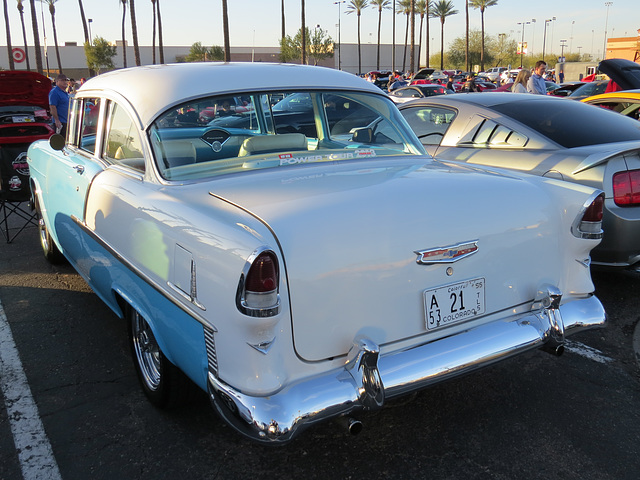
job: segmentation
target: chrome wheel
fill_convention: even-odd
[[[134,312],[131,325],[132,333],[133,347],[137,364],[143,381],[146,387],[152,392],[157,391],[161,385],[162,379],[162,362],[161,353],[159,347],[151,329],[145,319],[136,312]]]

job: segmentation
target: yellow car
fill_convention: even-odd
[[[606,93],[592,96],[582,100],[585,103],[598,106],[616,111],[626,116],[639,120],[640,106],[640,89],[634,90],[626,90]]]

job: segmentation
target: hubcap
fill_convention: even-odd
[[[135,311],[132,323],[132,334],[137,363],[142,374],[145,383],[150,390],[154,391],[158,389],[162,379],[160,350],[148,323]]]

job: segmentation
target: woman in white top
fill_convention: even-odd
[[[526,86],[528,81],[531,76],[531,71],[527,69],[522,69],[518,74],[512,86],[511,91],[515,93],[527,93],[527,88]]]

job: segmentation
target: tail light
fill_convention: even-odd
[[[573,235],[579,238],[592,239],[598,239],[602,238],[602,222],[604,203],[604,193],[600,193],[593,199],[591,203],[585,205],[581,213],[576,219],[572,227],[572,231]]]
[[[632,170],[630,171],[619,172],[613,175],[613,185],[614,201],[617,206],[630,206],[640,204],[640,170]]]
[[[243,313],[253,317],[269,317],[278,313],[280,304],[278,292],[279,280],[279,269],[277,257],[273,251],[267,250],[254,253],[248,261],[244,271],[241,276],[236,297],[237,308]]]

